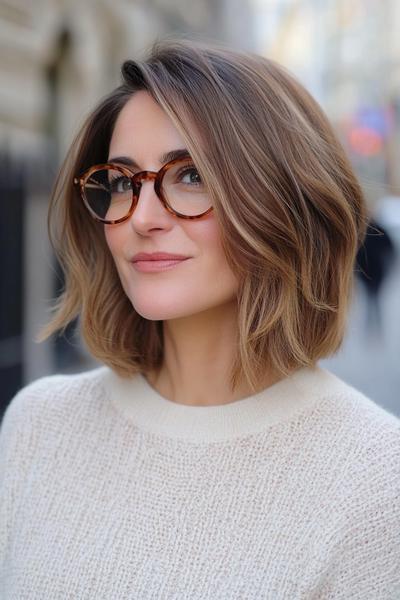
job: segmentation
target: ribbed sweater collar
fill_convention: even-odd
[[[160,395],[141,373],[129,378],[120,377],[107,367],[105,372],[106,376],[106,386],[113,404],[122,415],[142,430],[167,437],[198,442],[210,442],[227,440],[265,430],[277,423],[289,420],[313,407],[334,386],[339,386],[343,383],[335,375],[318,366],[314,368],[304,367],[258,393],[227,404],[207,406],[195,406],[178,404]]]

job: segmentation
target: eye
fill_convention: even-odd
[[[130,178],[121,174],[120,176],[112,177],[109,182],[110,188],[111,193],[124,193],[132,191],[132,183]]]
[[[181,182],[189,185],[201,185],[202,181],[200,176],[197,170],[194,166],[187,166],[181,169],[179,173],[179,177]]]

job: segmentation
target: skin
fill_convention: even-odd
[[[164,362],[160,371],[147,374],[147,380],[158,393],[171,401],[182,404],[207,406],[225,404],[254,394],[244,383],[232,392],[229,385],[229,370],[232,362],[237,318],[236,297],[238,283],[227,263],[220,242],[219,226],[213,211],[200,220],[182,220],[166,211],[155,193],[152,182],[143,182],[138,204],[132,216],[123,223],[104,226],[105,238],[113,258],[124,290],[136,311],[146,319],[163,321],[164,335]],[[138,91],[131,97],[118,116],[110,143],[108,160],[117,156],[126,156],[137,162],[141,170],[157,170],[163,165],[158,160],[164,152],[186,147],[184,141],[168,116],[147,91]],[[131,256],[140,251],[146,252],[163,251],[192,257],[174,268],[163,272],[145,273],[135,271],[130,262]],[[267,374],[260,390],[278,380]]]

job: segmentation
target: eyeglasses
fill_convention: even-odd
[[[197,219],[209,213],[213,208],[208,194],[195,166],[190,156],[172,160],[162,166],[158,172],[146,171],[134,173],[127,167],[112,163],[101,164],[90,167],[82,176],[74,178],[74,184],[79,185],[82,199],[91,216],[98,221],[108,224],[115,224],[127,220],[133,213],[138,202],[143,181],[154,181],[154,190],[167,211],[183,219]]]

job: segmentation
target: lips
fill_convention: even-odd
[[[155,273],[164,271],[172,269],[185,262],[191,258],[189,257],[182,259],[177,259],[149,260],[137,260],[132,263],[133,268],[137,271],[145,273]]]
[[[157,252],[153,253],[138,253],[132,257],[132,262],[145,261],[170,261],[183,260],[189,258],[188,256],[163,252]]]

